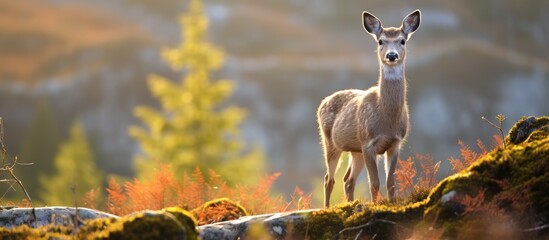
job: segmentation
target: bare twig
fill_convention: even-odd
[[[5,147],[3,143],[4,141],[4,134],[3,123],[3,119],[4,118],[0,117],[0,146],[1,146],[4,153],[6,152],[5,149]]]
[[[378,223],[382,223],[394,225],[401,228],[408,230],[410,229],[408,229],[402,226],[401,226],[396,222],[387,220],[379,219],[372,219],[366,223],[365,224],[353,227],[348,227],[341,230],[338,234],[333,237],[333,239],[337,239],[338,236],[348,231],[354,231],[359,230],[358,234],[355,237],[355,239],[358,239],[362,233],[364,229],[364,228],[372,226],[374,224]]]
[[[25,195],[31,206],[32,206],[32,200],[26,189],[21,181],[14,173],[15,167],[18,165],[32,165],[32,163],[18,163],[18,158],[16,157],[12,158],[8,153],[4,144],[4,131],[2,118],[0,116],[0,146],[2,153],[2,165],[0,168],[0,172],[9,174],[10,179],[5,176],[0,181],[1,182],[6,182],[10,185],[4,194],[3,193],[1,200],[10,189],[16,190],[13,186],[17,183],[23,191]],[[11,160],[11,164],[9,161],[7,160]]]
[[[521,229],[521,231],[526,232],[531,232],[543,230],[549,228],[549,224],[545,225],[544,225],[536,227],[525,229]]]
[[[398,223],[392,221],[379,219],[373,219],[371,220],[365,224],[353,227],[349,227],[344,229],[339,232],[339,234],[341,234],[347,231],[350,231],[362,229],[366,227],[368,227],[374,224],[379,222],[384,223],[395,225]]]
[[[29,195],[26,189],[23,184],[17,177],[14,173],[13,171],[16,164],[17,159],[16,157],[14,163],[11,168],[8,169],[8,172],[11,176],[18,184],[24,192],[32,207],[32,200]]]
[[[502,139],[503,144],[503,148],[506,148],[505,137],[503,131],[503,123],[506,118],[503,114],[498,114],[496,117],[499,123],[499,126],[493,123],[487,119],[483,116],[480,118],[485,121],[493,127],[497,129],[500,133]]]
[[[363,229],[360,229],[360,230],[355,237],[355,239],[353,240],[358,240],[361,235],[363,231]]]
[[[305,232],[305,239],[309,239],[308,236],[308,232],[310,224],[311,223],[307,223],[307,224]]]

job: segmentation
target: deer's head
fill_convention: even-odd
[[[404,61],[406,54],[406,44],[413,32],[417,30],[420,24],[420,16],[421,14],[419,10],[416,10],[404,18],[401,26],[397,28],[393,27],[384,28],[381,22],[377,17],[370,13],[365,11],[363,13],[363,23],[364,29],[374,37],[378,44],[377,51],[379,60],[383,64],[391,66],[399,64]]]

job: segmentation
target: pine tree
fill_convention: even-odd
[[[137,106],[134,114],[143,121],[145,127],[134,126],[130,127],[130,135],[138,141],[141,147],[142,153],[136,157],[137,173],[142,176],[158,161],[169,163],[173,166],[176,175],[181,176],[185,173],[192,172],[196,166],[200,167],[203,171],[210,168],[221,174],[230,182],[239,181],[254,181],[263,168],[264,160],[262,152],[256,149],[248,153],[244,153],[244,145],[239,135],[239,125],[245,117],[245,110],[232,106],[222,108],[233,91],[234,85],[230,80],[210,81],[210,72],[219,69],[223,63],[224,53],[219,49],[208,42],[206,36],[208,25],[208,19],[203,13],[201,0],[191,0],[190,5],[190,11],[181,17],[181,24],[183,41],[178,47],[163,50],[162,55],[175,72],[184,69],[185,74],[180,81],[175,82],[157,75],[152,75],[149,79],[149,86],[152,93],[161,103],[161,111],[145,106]]]
[[[16,168],[15,173],[24,184],[31,197],[34,198],[38,195],[40,185],[37,176],[41,174],[52,174],[54,170],[53,165],[53,160],[57,151],[60,142],[58,129],[55,123],[55,118],[51,108],[46,101],[42,101],[37,107],[32,121],[25,133],[22,143],[20,154],[18,158],[20,163],[32,163],[32,165]],[[20,192],[17,196],[22,197],[24,193]]]
[[[81,123],[77,122],[71,126],[69,140],[61,145],[59,150],[54,160],[55,174],[49,177],[42,174],[39,178],[41,186],[40,198],[48,205],[73,205],[75,201],[83,199],[86,192],[90,190],[99,188],[104,180],[103,173],[98,169],[94,155]]]

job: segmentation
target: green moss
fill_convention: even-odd
[[[333,209],[329,209],[325,210],[319,210],[321,211],[311,213],[303,225],[304,229],[300,228],[296,229],[296,230],[305,234],[310,239],[332,239],[344,228],[342,216],[338,212]]]
[[[513,127],[509,131],[508,135],[505,139],[505,141],[508,145],[511,144],[517,144],[522,142],[535,130],[543,127],[549,125],[549,117],[544,116],[538,118],[528,117],[524,117],[515,123]],[[523,129],[527,129],[527,131],[523,130],[521,132],[521,128]]]
[[[462,213],[469,206],[461,206],[457,203],[443,204],[438,200],[445,194],[455,190],[460,196],[468,195],[472,197],[476,196],[480,191],[484,191],[484,196],[482,206],[475,206],[485,211],[473,219],[483,219],[487,216],[504,216],[512,219],[507,221],[515,223],[521,228],[529,228],[534,227],[541,222],[549,222],[549,195],[545,193],[549,187],[549,126],[549,118],[543,117],[534,120],[530,119],[528,128],[537,129],[529,132],[530,136],[524,136],[523,130],[518,130],[526,119],[525,117],[511,129],[509,135],[506,139],[510,144],[504,149],[497,149],[476,161],[473,165],[460,173],[449,177],[440,182],[431,192],[430,198],[436,201],[430,203],[425,212],[423,221],[436,227],[443,227],[445,237],[456,238],[467,238],[473,236],[481,237],[490,236],[492,230],[486,230],[496,227],[487,223],[475,223],[481,232],[471,229],[473,220],[470,214]],[[519,138],[525,138],[520,141],[511,141]],[[495,221],[496,217],[488,218]],[[485,224],[485,228],[479,227]]]
[[[160,211],[153,211],[141,212],[129,215],[119,219],[113,218],[100,218],[86,221],[83,225],[78,228],[62,226],[57,226],[52,224],[35,228],[24,225],[13,228],[0,228],[0,239],[141,239],[145,238],[154,239],[198,239],[198,232],[196,228],[196,221],[192,215],[188,212],[179,208],[167,208]]]
[[[89,239],[180,239],[184,236],[187,236],[186,228],[181,224],[173,214],[160,211],[146,211],[144,212],[139,212],[123,218],[110,224],[103,231],[92,232],[81,236]]]
[[[199,235],[198,231],[196,227],[198,225],[197,221],[191,213],[185,210],[178,207],[172,207],[168,208],[162,209],[162,212],[169,213],[176,217],[177,221],[185,228],[187,239],[197,239]]]
[[[526,142],[530,142],[542,140],[548,137],[549,135],[549,125],[548,125],[535,131],[530,135],[526,141]]]
[[[196,221],[190,213],[182,209],[176,207],[172,207],[157,211],[148,211],[131,214],[120,219],[108,218],[96,219],[86,222],[84,226],[78,231],[77,238],[94,239],[141,239],[145,238],[158,239],[181,239],[183,235],[187,239],[198,239],[198,234],[196,227]]]
[[[195,216],[198,221],[198,225],[202,225],[225,221],[233,220],[238,219],[243,216],[247,216],[248,214],[246,210],[240,205],[226,198],[220,198],[207,202],[202,206],[192,210],[192,214]]]
[[[399,200],[404,204],[411,204],[425,201],[429,196],[431,189],[425,189],[421,188],[423,189],[418,189],[410,194],[411,195],[404,199]]]
[[[368,223],[367,227],[361,228],[362,232],[361,236],[365,236],[369,238],[392,239],[396,238],[401,239],[410,237],[411,231],[402,231],[402,229],[409,229],[414,226],[417,222],[421,220],[424,211],[428,202],[428,198],[418,202],[411,202],[406,199],[400,202],[381,204],[368,203],[363,205],[361,210],[356,212],[345,220],[345,227],[350,228],[354,226],[359,226]],[[356,230],[355,232],[348,232],[351,234],[356,234]],[[351,237],[355,235],[351,235],[346,237]]]
[[[23,239],[72,239],[71,235],[73,231],[73,229],[62,226],[47,225],[36,228],[32,228],[26,225],[22,225],[15,228],[9,228],[0,227],[0,239],[12,239],[16,240]]]
[[[27,225],[23,225],[12,229],[0,228],[0,239],[198,239],[198,232],[196,228],[196,221],[192,215],[188,212],[179,208],[167,208],[160,211],[148,211],[135,213],[119,219],[111,218],[101,218],[86,221],[79,229],[62,226],[47,225],[37,228],[31,228]]]
[[[78,234],[80,236],[87,236],[92,233],[103,231],[109,227],[112,224],[117,221],[119,220],[115,218],[96,218],[98,219],[87,220],[81,228],[79,229]]]
[[[358,201],[337,205],[328,209],[324,209],[313,213],[305,220],[304,229],[298,229],[298,231],[305,232],[310,239],[354,239],[359,232],[362,238],[369,239],[374,237],[380,239],[406,238],[410,236],[411,232],[406,232],[401,230],[413,227],[421,218],[427,203],[430,202],[426,199],[427,193],[422,193],[411,197],[423,199],[422,201],[416,202],[409,199],[405,199],[397,203],[362,203]]]
[[[344,227],[344,220],[353,214],[354,209],[360,204],[358,200],[353,202],[340,204],[327,209],[324,209],[309,213],[304,222],[301,222],[292,226],[294,229],[296,239],[302,238],[313,239],[333,239]]]
[[[207,202],[203,204],[203,208],[207,208],[214,207],[221,205],[225,205],[229,204],[236,207],[240,213],[241,212],[244,216],[250,215],[249,214],[245,208],[239,204],[227,198],[220,198],[210,201]]]

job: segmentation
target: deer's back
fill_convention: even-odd
[[[345,151],[359,152],[366,141],[373,141],[377,152],[383,152],[390,143],[397,139],[404,139],[407,131],[408,123],[407,109],[403,109],[402,116],[397,119],[388,119],[380,110],[378,104],[378,87],[373,87],[365,91],[363,90],[345,90],[337,92],[325,98],[322,102],[317,112],[320,131],[324,138],[330,141],[339,148]]]
[[[375,101],[376,87],[373,87],[367,91],[354,89],[338,91],[327,97],[323,100],[317,112],[319,127],[322,135],[326,138],[331,141],[337,146],[341,148],[351,148],[357,151],[360,151],[360,143],[358,142],[358,136],[357,132],[359,129],[357,122],[357,117],[359,117],[361,107],[366,100]]]

